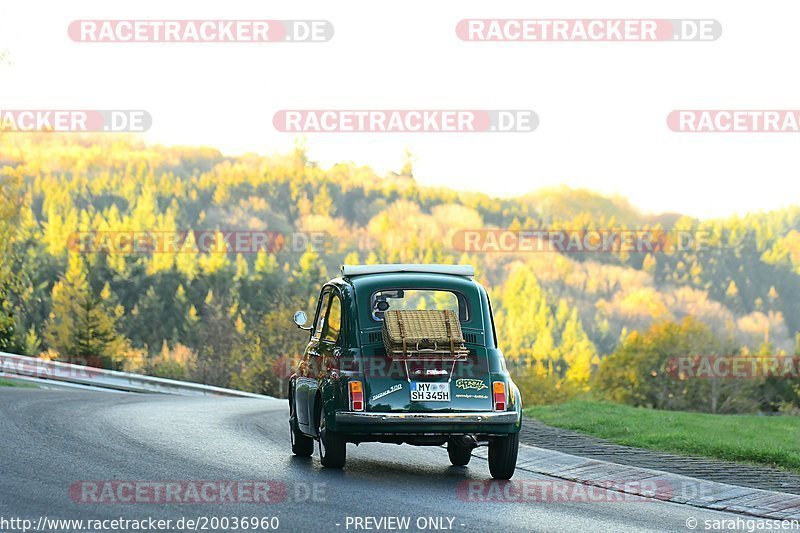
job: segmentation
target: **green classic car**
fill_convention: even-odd
[[[298,456],[311,456],[315,440],[319,442],[320,461],[324,467],[341,468],[345,465],[347,443],[375,442],[432,446],[446,445],[452,465],[467,465],[476,446],[488,446],[489,470],[495,479],[509,479],[513,475],[517,458],[522,405],[519,390],[511,379],[498,344],[488,292],[473,279],[474,267],[464,265],[344,265],[341,276],[323,285],[312,324],[306,327],[307,315],[299,310],[294,316],[295,324],[311,333],[303,356],[289,383],[291,450]],[[387,355],[382,336],[382,319],[387,310],[442,309],[456,312],[469,356],[415,361]]]

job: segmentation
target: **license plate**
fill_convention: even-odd
[[[412,401],[435,401],[450,402],[450,383],[426,382],[411,382],[410,391]]]

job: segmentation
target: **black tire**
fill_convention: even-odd
[[[320,459],[322,465],[327,468],[340,469],[344,467],[346,460],[346,441],[342,436],[335,432],[327,429],[326,424],[325,417],[322,409],[320,409],[319,424],[318,426]]]
[[[519,434],[515,433],[505,437],[496,437],[489,445],[489,450],[488,457],[489,467],[492,478],[508,480],[512,477],[515,471],[519,446]]]
[[[298,424],[296,415],[292,407],[289,421],[290,429],[291,449],[294,455],[301,457],[309,457],[313,454],[314,444],[313,438],[305,436],[300,430]]]
[[[447,450],[451,464],[455,466],[465,466],[471,461],[471,448],[458,444],[453,441],[448,442]]]

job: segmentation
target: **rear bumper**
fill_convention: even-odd
[[[331,421],[336,431],[345,434],[358,441],[381,440],[386,436],[451,436],[456,435],[501,436],[517,433],[521,426],[521,415],[520,411],[494,412],[489,411],[477,412],[454,412],[450,413],[430,412],[360,412],[338,411]]]
[[[338,411],[335,418],[337,424],[358,425],[396,425],[394,424],[421,426],[430,425],[434,426],[461,425],[511,425],[517,424],[520,414],[514,411],[498,412],[468,412],[446,413],[392,413],[370,412],[350,412]]]

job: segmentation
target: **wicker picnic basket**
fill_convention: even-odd
[[[390,310],[385,312],[382,331],[383,340],[387,355],[394,357],[435,359],[448,358],[462,359],[467,357],[469,353],[466,347],[458,318],[455,312],[451,310]]]

